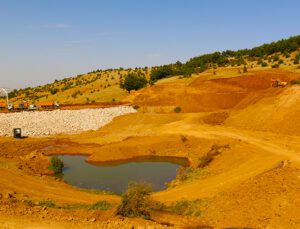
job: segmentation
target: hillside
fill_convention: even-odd
[[[185,63],[177,62],[173,64],[161,66],[130,69],[118,69],[96,70],[85,74],[79,75],[61,80],[55,80],[55,82],[41,86],[16,90],[10,93],[11,102],[29,101],[33,103],[37,103],[47,101],[56,101],[62,104],[86,104],[98,102],[119,102],[124,100],[129,93],[125,90],[121,89],[120,85],[129,73],[135,73],[138,75],[146,77],[150,85],[157,83],[159,84],[158,80],[176,76],[180,78],[199,77],[206,79],[214,79],[238,76],[243,73],[247,74],[248,70],[271,69],[286,69],[292,71],[298,71],[300,67],[299,63],[300,59],[299,49],[300,45],[300,36],[296,36],[250,49],[246,49],[235,51],[216,52],[211,54],[206,54],[198,57],[192,58]]]
[[[103,228],[103,224],[110,228],[131,228],[155,223],[162,227],[179,228],[300,228],[299,208],[300,204],[300,121],[300,82],[299,47],[294,46],[287,52],[285,47],[290,47],[289,42],[281,41],[250,50],[209,54],[189,61],[187,63],[140,69],[99,70],[59,81],[43,86],[15,91],[15,100],[33,99],[37,102],[55,99],[62,103],[82,103],[108,101],[127,101],[136,108],[126,107],[131,111],[124,115],[115,115],[103,111],[95,115],[96,110],[28,112],[2,114],[2,125],[6,130],[5,135],[9,135],[13,126],[18,125],[28,137],[21,140],[10,137],[0,137],[0,223],[14,223],[17,219],[30,227],[35,223],[53,228],[62,224],[61,228],[76,227],[81,228],[88,227]],[[121,197],[101,191],[97,192],[78,189],[62,180],[49,175],[49,162],[52,155],[86,155],[86,161],[94,165],[112,165],[116,163],[138,162],[138,159],[151,158],[184,158],[189,162],[189,166],[178,169],[174,179],[161,191],[151,193],[151,200],[155,201],[149,220],[121,217],[116,214]],[[150,83],[143,88],[129,93],[119,87],[129,72],[144,76]],[[112,204],[112,209],[100,211],[89,210],[81,206],[94,205],[96,201],[106,201]],[[272,84],[274,78],[287,83],[284,87],[277,87]],[[109,119],[96,127],[89,122],[99,122],[105,118]],[[257,57],[255,53],[260,53],[264,57]],[[243,58],[244,63],[235,63]],[[186,67],[193,63],[193,68]],[[32,138],[31,131],[36,131]],[[70,206],[61,209],[60,206]],[[113,222],[119,222],[117,227]]]

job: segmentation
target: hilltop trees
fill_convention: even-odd
[[[126,75],[124,81],[120,83],[120,87],[128,91],[141,89],[147,85],[147,80],[144,75],[139,75],[136,73],[130,73]]]
[[[282,55],[287,58],[291,58],[293,64],[298,65],[300,62],[300,58],[299,54],[292,58],[291,57],[292,52],[300,49],[300,36],[294,36],[287,39],[283,39],[278,41],[252,48],[253,49],[229,50],[202,55],[192,58],[184,63],[178,61],[171,64],[159,66],[139,68],[129,68],[125,69],[121,68],[113,70],[113,69],[100,70],[98,69],[84,75],[79,75],[61,80],[55,80],[53,84],[49,84],[32,88],[28,88],[16,90],[9,93],[9,98],[28,99],[36,99],[45,97],[47,99],[48,94],[56,95],[59,92],[63,93],[67,90],[74,88],[78,89],[99,80],[106,81],[99,86],[103,89],[120,83],[120,87],[128,91],[133,90],[137,90],[147,85],[147,80],[145,76],[150,76],[149,84],[152,85],[158,80],[173,76],[188,77],[196,73],[200,73],[208,69],[213,69],[213,74],[216,73],[215,69],[219,67],[230,66],[245,66],[250,62],[257,61],[257,65],[264,67],[270,66],[276,68],[285,63],[280,58]],[[74,98],[81,93],[77,93],[71,96]],[[118,78],[119,82],[114,81]]]

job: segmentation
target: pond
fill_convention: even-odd
[[[189,162],[185,159],[182,159],[166,157],[146,157],[137,159],[133,161],[123,161],[115,163],[103,164],[91,164],[86,162],[86,156],[63,155],[57,156],[64,161],[63,179],[70,184],[85,189],[95,189],[113,192],[117,194],[122,194],[126,189],[129,181],[144,182],[152,184],[154,191],[159,191],[166,188],[166,183],[171,181],[176,177],[177,169],[182,166],[187,166]]]

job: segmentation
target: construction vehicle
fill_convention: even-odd
[[[28,107],[29,112],[30,111],[34,111],[39,109],[38,108],[35,104],[30,104]]]
[[[8,110],[11,111],[33,111],[38,110],[38,107],[34,104],[30,104],[27,102],[19,102],[21,103],[13,104],[8,104]]]
[[[39,109],[46,110],[50,110],[59,108],[60,105],[56,102],[43,102],[38,104],[39,108]]]
[[[279,79],[271,79],[271,83],[272,81],[271,86],[274,87],[279,87],[283,88],[283,87],[287,86],[288,82],[282,81]]]
[[[11,110],[18,111],[23,111],[28,109],[29,105],[28,103],[21,102],[17,104],[14,104],[12,105]]]

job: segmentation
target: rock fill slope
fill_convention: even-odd
[[[119,107],[96,109],[70,110],[40,111],[42,112],[22,112],[16,113],[0,114],[0,136],[11,136],[13,128],[22,128],[23,135],[28,136],[41,136],[57,134],[64,133],[71,133],[81,131],[96,130],[112,121],[113,118],[123,115],[136,112],[136,110],[131,107],[127,106],[119,106]]]

